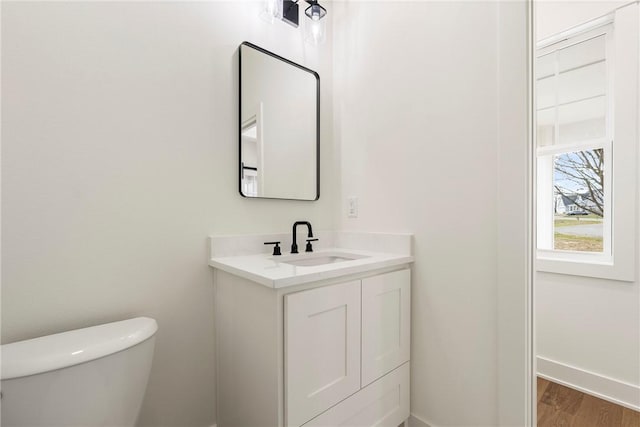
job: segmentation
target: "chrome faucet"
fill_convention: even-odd
[[[298,253],[298,248],[296,234],[296,227],[299,225],[306,225],[308,229],[308,238],[313,238],[312,226],[311,225],[308,221],[296,221],[293,225],[293,233],[291,249],[291,253],[294,254]]]

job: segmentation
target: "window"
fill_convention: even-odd
[[[612,114],[611,89],[611,61],[607,60],[607,46],[611,45],[611,26],[606,26],[563,42],[540,52],[537,62],[537,130],[539,226],[538,231],[538,249],[551,251],[586,252],[601,254],[600,260],[609,260],[611,256],[611,225],[609,221],[611,186],[607,171],[611,169],[612,130],[610,124]]]
[[[536,56],[536,169],[538,270],[623,280],[634,280],[635,228],[636,166],[638,79],[638,21],[626,18],[630,8],[622,8],[606,19],[567,34],[562,34],[538,48]]]

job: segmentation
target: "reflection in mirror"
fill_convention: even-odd
[[[317,200],[319,196],[319,76],[312,71],[249,43],[243,42],[240,47],[240,193],[245,197],[305,200]]]
[[[262,132],[258,132],[258,126],[262,123],[260,115],[257,113],[248,117],[241,125],[241,151],[242,155],[241,172],[241,182],[242,186],[241,190],[242,194],[248,197],[256,197],[264,192],[262,187],[258,192],[258,183],[263,184],[264,180],[258,177],[258,170],[262,174],[263,166],[258,164],[258,159],[262,159],[261,140]]]

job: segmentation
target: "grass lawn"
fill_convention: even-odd
[[[563,234],[556,232],[554,236],[554,248],[558,250],[584,251],[591,252],[603,252],[603,241],[602,237],[580,236]]]
[[[582,218],[578,220],[574,219],[566,218],[560,218],[554,220],[555,227],[570,226],[582,225],[591,224],[598,224],[602,223],[602,219],[597,220],[595,219],[586,219]]]
[[[592,224],[598,224],[603,222],[603,217],[592,214],[581,216],[568,216],[564,215],[556,214],[554,218],[554,223],[555,227],[572,226]]]

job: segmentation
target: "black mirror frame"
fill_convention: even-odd
[[[274,53],[246,41],[243,41],[238,48],[238,59],[239,63],[238,72],[239,79],[238,92],[239,96],[238,101],[238,136],[239,156],[238,160],[239,170],[238,180],[239,184],[238,191],[243,198],[252,199],[288,200],[303,201],[317,201],[320,196],[320,77],[318,73],[308,68],[280,56]],[[243,173],[242,154],[242,81],[242,61],[241,48],[243,45],[251,48],[275,58],[309,73],[313,75],[316,79],[316,195],[314,199],[293,199],[273,197],[251,197],[247,196],[242,193],[242,177]]]

